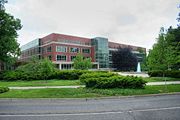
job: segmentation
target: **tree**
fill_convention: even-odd
[[[48,80],[47,79],[55,70],[54,64],[48,59],[46,58],[41,60],[40,59],[39,65],[39,69],[38,67],[39,71],[40,74],[44,80]]]
[[[35,58],[33,59],[28,63],[24,65],[19,66],[17,69],[17,70],[22,71],[29,76],[33,76],[33,78],[40,78],[46,80],[47,80],[49,76],[53,74],[55,71],[55,67],[53,63],[48,59],[47,58],[39,60],[40,59],[35,59]]]
[[[8,2],[7,0],[0,0],[0,10],[4,10],[5,8],[4,9],[4,4]]]
[[[159,36],[157,40],[157,44],[155,44],[153,45],[153,49],[149,51],[148,60],[148,68],[151,70],[162,70],[166,69],[167,65],[166,64],[165,51],[166,53],[165,49],[167,46],[165,40],[164,28],[161,28]]]
[[[180,11],[178,14],[177,21],[180,22]],[[180,8],[180,3],[178,6],[179,10]],[[180,27],[180,23],[178,23],[178,27]]]
[[[117,51],[113,51],[112,54],[113,69],[114,68],[118,69],[116,70],[128,71],[132,70],[136,70],[137,64],[137,57],[133,54],[129,48],[121,48],[119,47]]]
[[[73,65],[74,69],[78,69],[85,70],[92,68],[92,66],[91,59],[89,58],[82,58],[84,57],[80,54],[79,53],[73,61]]]
[[[147,64],[150,71],[153,70],[162,70],[179,69],[180,67],[180,45],[179,47],[180,41],[180,29],[179,27],[174,29],[171,27],[165,32],[164,32],[163,28],[162,28],[156,43],[153,45],[153,49],[149,52],[149,54],[147,58]]]
[[[168,57],[168,62],[170,62],[171,66],[169,66],[173,69],[178,69],[176,70],[180,69],[180,27],[174,28],[170,27],[167,32],[166,36],[166,40],[168,45],[167,49],[169,49],[167,53],[171,54],[170,55],[170,57]]]
[[[20,51],[19,44],[17,42],[17,38],[18,36],[17,31],[21,29],[22,26],[21,25],[20,19],[16,19],[11,15],[5,12],[4,7],[4,3],[8,2],[5,0],[0,0],[0,61],[3,62],[11,62],[12,58],[14,58],[20,55]]]

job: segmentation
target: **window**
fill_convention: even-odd
[[[70,52],[74,52],[78,53],[79,52],[79,48],[70,48]]]
[[[56,52],[67,52],[67,47],[63,46],[56,46]]]
[[[66,61],[66,56],[64,55],[57,55],[56,60],[59,61]]]
[[[61,68],[64,69],[71,69],[72,68],[72,64],[62,64]]]
[[[71,61],[73,61],[76,57],[77,56],[71,56]]]
[[[48,47],[47,48],[47,52],[51,52],[51,46],[50,46]]]
[[[86,53],[90,53],[90,49],[87,49],[85,48],[81,50],[83,51],[81,52]]]
[[[52,56],[50,54],[48,57],[49,60],[52,60]]]

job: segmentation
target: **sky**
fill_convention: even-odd
[[[6,11],[15,17],[20,19],[23,26],[21,30],[17,32],[19,33],[18,42],[23,45],[37,38],[40,38],[52,33],[57,33],[70,35],[88,38],[100,37],[104,37],[109,39],[109,41],[139,46],[144,47],[148,49],[152,48],[152,46],[156,41],[161,27],[165,27],[166,29],[170,26],[176,27],[177,23],[176,19],[180,11],[177,7],[180,2],[179,0],[8,0],[8,4],[5,5]]]

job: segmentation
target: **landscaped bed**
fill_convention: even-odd
[[[122,96],[135,95],[154,94],[167,93],[176,92],[180,92],[180,85],[168,85],[166,86],[163,85],[159,86],[145,86],[145,88],[143,89],[122,89],[118,88],[108,89],[103,89],[81,88],[75,89],[71,88],[57,89],[49,89],[51,88],[46,89],[42,89],[24,90],[11,90],[7,92],[0,94],[0,98],[84,98],[95,97],[99,97],[118,96]]]

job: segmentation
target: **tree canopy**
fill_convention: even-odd
[[[118,49],[117,51],[113,51],[112,54],[113,69],[114,68],[118,69],[116,70],[128,71],[132,70],[136,70],[137,62],[137,57],[133,54],[129,48],[118,48]]]
[[[54,64],[48,59],[47,58],[39,60],[34,58],[30,61],[30,62],[24,65],[19,66],[17,69],[17,70],[22,71],[28,75],[30,74],[36,76],[41,76],[42,79],[46,80],[51,74],[55,72],[56,69],[55,68]]]
[[[180,67],[180,27],[176,28],[174,28],[170,27],[166,32],[163,30],[164,28],[161,29],[159,36],[157,39],[157,43],[153,45],[153,49],[152,50],[151,49],[147,58],[147,63],[149,70],[162,70],[179,69]]]
[[[4,62],[8,62],[12,59],[10,58],[18,57],[16,56],[20,55],[20,51],[19,44],[17,42],[17,38],[18,36],[17,31],[21,29],[21,23],[20,19],[15,18],[11,15],[7,13],[6,12],[4,8],[4,3],[8,2],[5,0],[0,0],[0,61]]]
[[[91,59],[89,58],[85,58],[80,54],[79,53],[76,57],[75,59],[74,57],[73,63],[74,61],[73,65],[74,69],[86,70],[92,68],[92,66]]]

